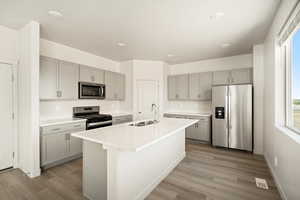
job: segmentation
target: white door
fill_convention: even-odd
[[[0,63],[0,89],[1,93],[0,104],[0,124],[1,122],[0,129],[0,170],[14,166],[13,165],[13,121],[12,117],[13,109],[13,95],[12,72],[12,67],[9,65]]]
[[[153,118],[154,116],[154,112],[152,112],[152,104],[156,104],[158,107],[158,85],[157,81],[153,80],[138,80],[137,82],[138,108],[137,112],[138,110],[137,117],[138,115],[138,120],[142,119],[146,119]]]

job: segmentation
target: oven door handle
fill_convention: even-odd
[[[112,124],[112,120],[110,120],[109,121],[99,122],[89,123],[88,122],[87,127],[92,127],[102,125]]]

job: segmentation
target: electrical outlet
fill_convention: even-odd
[[[274,158],[274,166],[277,167],[278,165],[278,159],[276,155]]]

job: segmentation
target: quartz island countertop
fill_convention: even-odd
[[[96,129],[89,130],[72,134],[73,137],[81,138],[81,139],[97,143],[102,144],[104,148],[114,148],[123,151],[140,151],[146,147],[158,142],[171,135],[190,126],[199,120],[181,119],[161,118],[159,123],[154,124],[140,127],[133,126],[129,126],[130,123],[114,126],[107,127]]]

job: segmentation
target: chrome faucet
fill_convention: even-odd
[[[159,114],[160,116],[159,110],[159,106],[153,103],[151,107],[151,111],[154,112],[154,121],[157,121],[158,123],[159,119]]]

